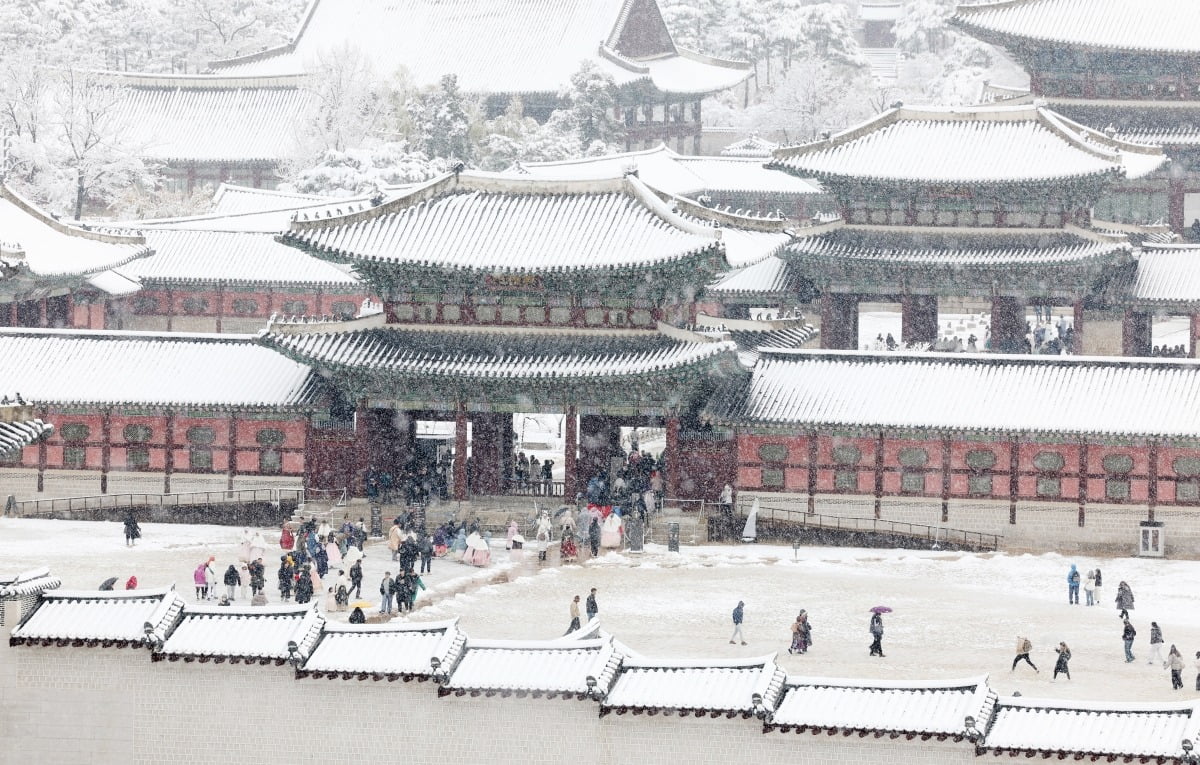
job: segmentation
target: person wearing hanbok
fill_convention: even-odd
[[[238,560],[241,562],[247,562],[251,559],[251,544],[252,536],[251,532],[248,528],[244,528],[240,536],[238,548]]]
[[[340,547],[334,539],[332,534],[325,546],[326,552],[328,559],[328,564],[332,567],[336,567],[341,566],[343,559]]]
[[[518,522],[514,519],[510,519],[506,533],[506,550],[511,550],[514,537],[518,535],[519,531]]]
[[[254,561],[265,556],[267,544],[260,530],[255,530],[252,535],[250,542],[250,552],[249,561]]]
[[[449,548],[446,532],[442,527],[438,527],[433,534],[433,554],[438,557],[444,556]]]
[[[490,562],[490,549],[486,540],[476,531],[466,537],[465,543],[466,547],[462,557],[463,562],[478,566],[487,566]]]
[[[295,545],[295,538],[285,522],[281,530],[280,543],[279,542],[281,549],[289,551],[293,550]]]
[[[576,543],[573,537],[569,535],[563,535],[560,545],[560,556],[563,563],[574,563],[578,555],[578,551]]]
[[[614,512],[608,515],[601,528],[601,546],[604,548],[621,548],[623,540],[623,522],[621,517],[618,513]]]
[[[460,560],[467,550],[467,536],[464,528],[460,528],[450,548],[451,555]]]

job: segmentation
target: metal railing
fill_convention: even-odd
[[[1003,535],[879,518],[852,516],[834,516],[809,513],[806,508],[773,507],[760,502],[757,522],[769,524],[773,522],[784,523],[797,530],[816,529],[900,536],[928,541],[933,548],[942,544],[957,545],[985,550],[999,550]],[[743,522],[746,515],[740,513],[737,518]]]
[[[560,480],[530,479],[521,480],[514,478],[504,478],[505,494],[515,496],[543,496],[560,497],[564,495],[566,481]]]
[[[140,507],[168,508],[195,505],[212,505],[254,502],[277,502],[294,499],[299,503],[303,503],[305,494],[304,489],[274,488],[255,488],[247,489],[200,491],[165,494],[143,493],[122,493],[16,501],[15,514],[20,517],[24,517],[53,514],[59,512],[82,512],[98,510]]]

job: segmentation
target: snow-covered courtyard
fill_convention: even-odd
[[[566,631],[570,598],[596,587],[602,627],[632,650],[648,656],[721,658],[778,654],[780,662],[791,674],[839,678],[950,679],[987,674],[999,693],[1051,698],[1156,701],[1193,697],[1195,656],[1200,647],[1200,615],[1192,607],[1192,594],[1200,584],[1200,564],[1193,561],[958,553],[923,551],[745,545],[684,547],[678,555],[652,545],[643,555],[609,553],[582,566],[538,567],[535,553],[526,549],[522,563],[511,562],[501,540],[493,540],[493,567],[482,569],[436,558],[412,620],[459,618],[463,629],[476,638],[551,639]],[[240,529],[227,527],[142,524],[143,537],[134,548],[125,547],[120,524],[0,518],[0,573],[13,574],[45,565],[70,589],[94,589],[106,578],[137,576],[140,589],[174,584],[187,600],[193,599],[192,570],[213,554],[220,573],[235,560]],[[1184,691],[1173,691],[1163,666],[1147,665],[1151,619],[1160,623],[1168,646],[1176,644],[1187,661]],[[1135,595],[1136,663],[1125,664],[1114,598],[1119,581],[1128,581]],[[1072,562],[1084,573],[1099,566],[1104,574],[1099,606],[1067,605],[1066,573]],[[363,596],[378,604],[378,584],[384,570],[396,571],[383,540],[367,542]],[[868,657],[867,611],[878,604],[895,609],[885,617],[884,659]],[[814,645],[807,655],[788,655],[789,625],[802,607],[813,625]],[[277,601],[278,530],[262,529],[267,541],[267,595]],[[1030,637],[1039,674],[1024,665],[1010,672],[1017,635]],[[1052,681],[1055,644],[1065,640],[1072,649],[1071,678]],[[730,645],[731,610],[744,599],[746,646]]]

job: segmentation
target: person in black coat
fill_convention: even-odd
[[[349,617],[349,623],[354,624],[365,624],[366,622],[365,614],[360,607],[355,607]]]
[[[361,564],[361,559],[355,561],[350,570],[350,574],[351,586],[355,589],[355,599],[361,599],[361,592],[363,576],[363,572]]]
[[[311,601],[313,594],[313,586],[311,576],[307,568],[303,568],[298,572],[295,588],[295,602],[301,604],[305,604]]]
[[[223,581],[227,588],[227,596],[230,602],[236,600],[236,590],[241,584],[241,577],[235,565],[230,564],[223,576]]]
[[[412,571],[419,554],[419,549],[416,542],[410,537],[406,537],[401,544],[399,550],[399,560],[402,571]]]
[[[265,587],[265,567],[261,558],[259,558],[248,564],[251,591],[252,595],[256,595],[263,591]]]
[[[598,519],[593,518],[588,530],[588,537],[589,545],[592,557],[598,556],[601,533]]]
[[[585,602],[585,608],[588,620],[593,620],[598,614],[598,606],[596,598],[596,588],[591,588],[590,593]]]
[[[427,535],[422,535],[419,547],[419,551],[421,562],[420,569],[420,573],[427,573],[431,572],[431,562],[433,555],[433,546],[432,539]]]
[[[410,610],[411,594],[410,587],[411,581],[402,570],[396,576],[393,581],[393,591],[395,596],[397,609],[398,612]]]
[[[281,564],[278,571],[278,586],[281,598],[284,602],[290,600],[292,592],[294,579],[294,570],[290,562],[288,555],[281,555]]]
[[[131,546],[135,544],[136,539],[140,538],[141,534],[140,527],[136,520],[132,511],[129,511],[124,520],[124,533],[127,546]]]

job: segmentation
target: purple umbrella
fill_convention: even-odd
[[[877,614],[884,613],[889,613],[893,611],[890,607],[879,605],[870,609],[869,611]]]

